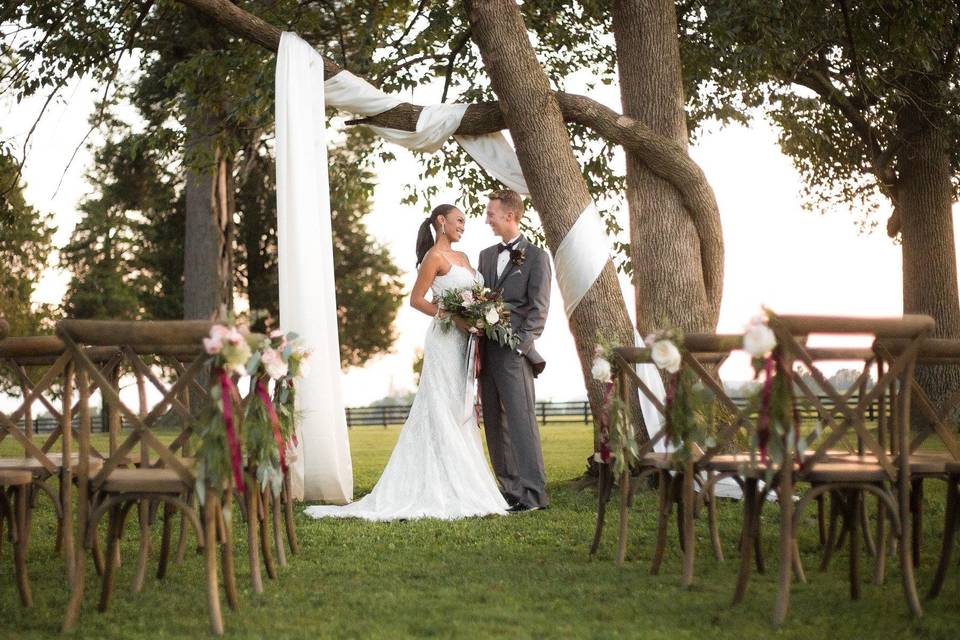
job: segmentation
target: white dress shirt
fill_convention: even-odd
[[[497,278],[499,279],[503,273],[510,258],[510,251],[499,251],[497,262]],[[514,242],[520,238],[522,234],[519,234],[507,242],[503,242],[502,244],[508,245]]]

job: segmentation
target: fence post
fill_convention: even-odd
[[[542,402],[538,403],[540,406],[541,420],[541,424],[546,424],[546,404],[545,402]]]
[[[589,402],[584,400],[583,405],[583,415],[584,425],[589,424]]]
[[[383,428],[386,430],[387,426],[386,405],[381,405],[381,419]]]

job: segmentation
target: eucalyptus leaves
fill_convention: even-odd
[[[210,357],[210,403],[196,420],[195,432],[200,442],[197,452],[197,491],[202,501],[207,486],[220,490],[231,481],[238,491],[245,492],[244,469],[253,474],[261,490],[269,487],[278,495],[291,454],[291,444],[296,444],[295,390],[297,381],[307,373],[309,351],[299,344],[296,334],[276,330],[267,335],[250,332],[242,327],[218,324],[213,326],[208,337],[203,339],[204,349]],[[251,377],[250,392],[242,400],[235,380],[244,375]],[[269,388],[272,383],[274,387],[272,399]]]

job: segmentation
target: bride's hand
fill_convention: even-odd
[[[475,328],[464,319],[463,317],[454,315],[453,318],[453,322],[457,328],[464,332],[469,333],[475,333]]]

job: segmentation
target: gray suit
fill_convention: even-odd
[[[539,432],[535,417],[534,376],[544,369],[545,362],[533,345],[543,330],[549,305],[552,270],[548,254],[521,237],[515,248],[525,254],[521,265],[509,260],[501,275],[497,277],[498,244],[480,252],[478,267],[488,287],[503,290],[504,301],[511,306],[511,322],[514,334],[520,337],[519,353],[489,340],[482,341],[482,362],[480,378],[480,390],[486,439],[493,467],[502,492],[507,499],[534,507],[544,507],[548,504]]]

